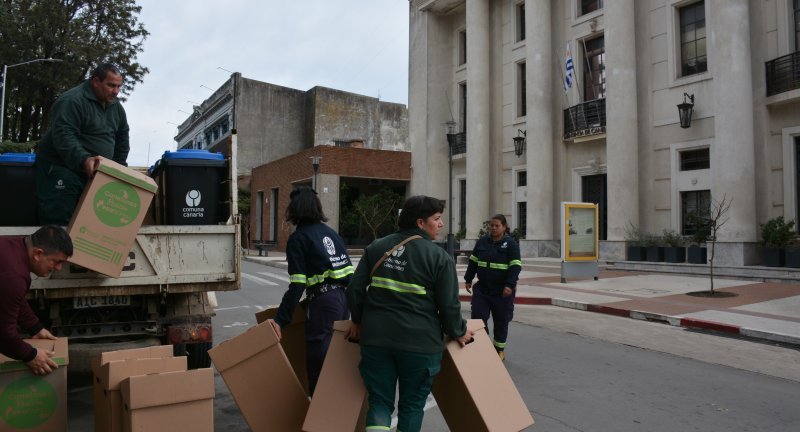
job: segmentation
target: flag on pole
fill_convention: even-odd
[[[573,77],[574,71],[574,67],[573,60],[571,55],[570,44],[571,43],[567,42],[565,54],[565,59],[566,75],[564,83],[565,92],[568,92],[572,84]]]

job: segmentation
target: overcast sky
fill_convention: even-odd
[[[176,125],[184,121],[192,110],[193,102],[201,103],[229,78],[230,72],[240,72],[244,77],[305,91],[318,85],[379,98],[384,101],[408,104],[408,0],[227,0],[223,2],[207,0],[139,0],[142,9],[139,19],[150,33],[138,58],[150,71],[124,102],[130,126],[131,150],[128,160],[130,166],[152,165],[167,150],[176,151]]]

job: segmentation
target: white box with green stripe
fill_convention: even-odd
[[[83,192],[76,211],[73,215],[68,228],[68,232],[73,241],[74,252],[69,261],[91,270],[113,277],[119,277],[157,188],[155,181],[143,174],[107,159],[103,159]]]

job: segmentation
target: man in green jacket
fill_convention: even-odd
[[[452,259],[443,249],[432,242],[443,225],[441,218],[443,206],[440,200],[425,196],[413,196],[405,202],[398,221],[399,231],[375,241],[366,248],[347,290],[348,302],[353,324],[346,337],[360,340],[361,352],[360,372],[369,396],[369,409],[366,420],[367,430],[390,430],[396,387],[399,383],[400,397],[398,403],[398,431],[411,432],[420,430],[424,413],[424,406],[435,376],[440,369],[445,335],[464,346],[473,336],[461,314],[455,265]],[[415,237],[393,251],[395,246],[412,237]]]
[[[129,129],[125,111],[117,98],[124,79],[119,70],[111,64],[101,64],[85,82],[65,92],[58,98],[52,108],[51,127],[38,143],[35,174],[36,180],[39,224],[67,225],[74,211],[84,187],[93,174],[102,156],[125,166],[129,150]]]

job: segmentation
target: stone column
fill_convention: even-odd
[[[733,200],[727,215],[729,219],[718,234],[719,241],[728,242],[753,242],[757,240],[755,186],[753,106],[749,14],[749,2],[745,0],[711,0],[707,21],[707,30],[709,45],[709,66],[713,76],[714,100],[695,99],[695,109],[714,110],[714,140],[710,150],[712,181],[712,199],[717,202],[725,197]],[[734,262],[742,265],[743,256],[739,256]]]
[[[635,0],[615,0],[604,3],[606,26],[605,32],[606,74],[606,98],[607,134],[606,138],[608,217],[608,240],[623,241],[627,223],[639,226],[639,191],[638,134],[636,68]]]
[[[526,117],[527,139],[525,155],[528,182],[527,193],[527,229],[526,238],[530,240],[554,240],[553,142],[554,114],[552,101],[555,82],[553,78],[553,54],[551,40],[551,1],[525,0],[526,42],[526,100],[527,104]]]
[[[468,238],[476,238],[484,220],[499,209],[489,209],[489,188],[491,181],[487,176],[491,175],[490,166],[490,60],[490,0],[466,0],[467,62],[467,126],[466,130],[467,144],[466,164],[467,172],[471,174],[467,176],[467,195],[466,234]]]

